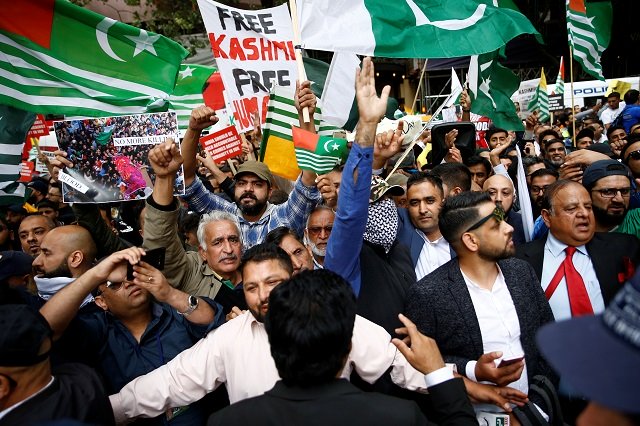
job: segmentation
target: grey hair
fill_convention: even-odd
[[[325,210],[333,212],[335,215],[335,211],[331,208],[326,205],[322,204],[319,204],[311,211],[307,217],[306,223],[305,227],[308,228],[311,215],[319,211]]]
[[[205,227],[210,223],[223,220],[231,222],[237,229],[241,244],[243,244],[243,238],[238,218],[237,216],[227,212],[223,211],[212,211],[214,212],[207,213],[202,216],[199,223],[197,231],[197,238],[201,248],[205,251],[207,247],[207,243],[205,239]]]

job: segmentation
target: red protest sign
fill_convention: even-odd
[[[34,171],[34,163],[30,161],[24,161],[20,163],[20,167],[21,165],[19,182],[30,182],[32,178]]]
[[[37,114],[34,124],[31,127],[27,134],[27,139],[31,137],[36,137],[45,136],[49,135],[49,131],[48,126],[43,115]]]
[[[218,163],[228,159],[242,154],[242,142],[235,127],[236,126],[230,126],[219,131],[201,138],[200,141],[201,146],[210,154],[214,161]]]

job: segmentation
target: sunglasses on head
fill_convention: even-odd
[[[492,218],[495,218],[497,222],[501,222],[505,220],[506,213],[502,207],[497,204],[492,213],[482,218],[477,222],[467,229],[465,232],[469,232],[474,230],[478,228]]]

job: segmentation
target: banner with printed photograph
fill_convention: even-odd
[[[98,203],[144,199],[151,194],[155,176],[148,162],[148,153],[156,144],[164,142],[169,136],[178,142],[178,126],[177,117],[174,112],[111,117],[78,119],[55,122],[54,128],[59,148],[67,153],[67,159],[74,163],[74,167],[60,174],[60,179],[63,183],[63,202]],[[184,183],[182,167],[176,180],[175,195],[184,194]]]
[[[263,124],[266,117],[266,110],[269,98],[269,91],[273,85],[294,89],[297,78],[297,70],[293,40],[293,34],[291,18],[286,4],[261,10],[248,10],[238,9],[210,0],[198,0],[198,4],[229,101],[232,108],[229,114],[234,116],[235,125],[240,133],[253,129],[252,113],[257,110]]]

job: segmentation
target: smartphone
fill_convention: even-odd
[[[146,255],[141,258],[141,260],[149,264],[155,268],[159,270],[163,270],[165,261],[166,247],[161,247],[150,250],[146,250]],[[127,262],[127,280],[130,281],[134,280],[133,273],[133,265]]]
[[[512,365],[521,361],[524,359],[524,356],[508,359],[503,358],[498,365],[497,368],[505,367],[511,365]]]

